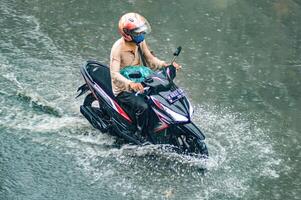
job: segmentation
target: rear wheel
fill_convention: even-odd
[[[205,144],[204,140],[196,139],[197,140],[193,142],[194,146],[193,147],[193,152],[199,154],[200,154],[205,157],[208,157],[209,155],[206,143]]]
[[[100,130],[104,133],[108,131],[108,127],[110,126],[110,120],[108,116],[100,105],[98,101],[92,93],[89,93],[85,98],[83,104],[84,106],[89,107],[94,111],[91,111],[97,115],[97,116],[91,118],[91,120],[89,120],[94,128],[96,128]],[[107,125],[102,125],[97,118],[100,118],[102,122],[106,124]]]
[[[84,106],[88,106],[92,107],[95,112],[96,112],[99,117],[104,117],[105,115],[103,108],[101,108],[98,101],[92,93],[91,93],[87,95],[85,99],[83,104]]]
[[[91,93],[89,94],[85,97],[83,105],[86,106],[94,107],[98,107],[99,109],[99,104],[97,100],[93,94]]]

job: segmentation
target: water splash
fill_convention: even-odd
[[[58,117],[62,117],[62,110],[53,104],[42,98],[43,97],[35,93],[24,90],[25,91],[18,91],[17,94],[16,94],[19,100],[23,101],[28,103],[30,107],[37,109],[45,113]]]
[[[162,198],[167,191],[172,191],[173,197],[184,197],[180,195],[186,190],[191,192],[190,199],[202,198],[207,199],[215,198],[221,195],[226,198],[242,198],[249,193],[257,192],[251,186],[254,177],[262,177],[271,179],[275,179],[279,177],[279,167],[282,162],[273,148],[271,139],[264,133],[270,130],[263,130],[258,127],[255,122],[251,122],[245,121],[239,113],[232,113],[227,110],[219,111],[215,108],[203,106],[197,106],[194,119],[202,128],[206,135],[210,156],[207,161],[193,158],[162,150],[161,146],[155,145],[141,147],[129,145],[125,145],[121,148],[115,148],[112,146],[108,148],[103,148],[103,142],[101,146],[87,144],[83,142],[69,143],[72,152],[77,155],[78,162],[91,180],[91,184],[96,184],[101,181],[116,189],[116,192],[128,195],[150,198],[150,194],[154,195],[153,198],[158,199]],[[169,186],[162,188],[152,187],[152,190],[160,192],[147,194],[145,191],[149,191],[147,186],[153,184],[157,178],[160,179],[161,184]],[[198,169],[204,166],[208,169],[205,174]],[[176,187],[181,181],[182,188]],[[147,185],[141,183],[142,180],[147,181]],[[86,151],[78,151],[77,148],[84,149]],[[119,182],[118,186],[110,184]],[[151,176],[151,180],[144,179]],[[183,184],[187,181],[187,185]]]

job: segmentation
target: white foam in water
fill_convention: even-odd
[[[46,114],[38,115],[28,114],[25,112],[23,112],[17,108],[13,111],[15,112],[19,112],[19,114],[12,113],[12,115],[7,115],[2,122],[5,127],[9,128],[23,130],[21,129],[28,130],[35,132],[51,132],[58,131],[61,129],[66,128],[64,129],[70,128],[74,129],[75,128],[89,127],[89,126],[83,118],[75,117],[50,117],[50,116]],[[10,120],[13,114],[15,120],[13,121]]]
[[[34,41],[39,41],[39,44],[44,44],[46,48],[40,49],[42,47],[36,48],[45,51],[49,51],[49,55],[50,54],[54,55],[57,59],[63,59],[64,56],[65,58],[65,53],[61,52],[56,46],[52,40],[46,33],[41,30],[39,21],[35,16],[29,15],[25,15],[20,13],[19,14],[17,10],[11,8],[5,4],[1,4],[2,11],[6,14],[7,18],[13,19],[15,21],[20,21],[25,24],[29,24],[28,25],[25,30],[23,25],[22,30],[18,30],[18,28],[14,33],[14,34],[19,35],[20,38],[24,38],[24,41],[26,45],[24,47],[35,45],[33,42],[28,42],[31,41],[27,39],[31,39]],[[11,46],[10,50],[19,51],[19,54],[23,54],[26,52],[20,52],[20,48],[19,50],[16,46]],[[8,27],[8,30],[11,30],[11,27]]]
[[[60,148],[67,148],[69,153],[75,155],[79,165],[91,181],[91,184],[100,183],[110,185],[117,193],[126,195],[136,193],[139,197],[150,198],[153,194],[155,199],[164,196],[165,191],[172,191],[171,194],[178,195],[183,191],[177,187],[171,180],[162,180],[162,184],[166,184],[170,186],[157,194],[148,193],[149,189],[139,183],[146,177],[126,178],[127,174],[135,173],[141,177],[140,167],[144,174],[155,179],[159,179],[172,169],[174,174],[185,181],[191,181],[192,185],[187,188],[191,192],[191,199],[197,198],[208,199],[221,195],[236,198],[242,198],[246,193],[254,192],[250,186],[252,180],[258,177],[274,178],[278,178],[277,166],[281,165],[281,160],[277,156],[273,150],[270,139],[265,135],[263,130],[253,125],[249,122],[245,122],[239,114],[232,114],[227,111],[217,112],[215,108],[196,107],[194,120],[201,128],[207,137],[206,142],[209,149],[210,156],[207,161],[164,151],[157,145],[151,145],[143,147],[129,145],[125,145],[121,148],[105,147],[114,144],[115,138],[104,134],[96,134],[83,135],[83,131],[98,133],[98,131],[94,130],[84,118],[80,117],[50,117],[46,115],[34,116],[29,123],[25,121],[14,124],[14,128],[23,129],[27,129],[41,134],[35,136],[34,141],[45,145],[54,145]],[[201,174],[192,175],[191,167],[206,167],[207,171],[203,177]],[[41,133],[46,133],[50,132],[57,133],[57,138],[49,138]],[[123,166],[126,174],[120,174],[118,166]],[[155,159],[148,158],[148,156],[155,157]],[[197,176],[199,181],[195,182]],[[131,169],[134,167],[139,169]],[[156,173],[152,173],[154,169]],[[120,183],[117,187],[116,183]]]
[[[21,84],[17,79],[17,78],[13,72],[9,72],[11,73],[3,74],[2,75],[3,77],[14,83],[15,83],[15,84],[18,88],[23,89],[23,88]],[[2,69],[7,68],[8,68],[8,66],[3,64],[0,64],[0,65]]]
[[[71,128],[78,127],[82,126],[86,124],[83,120],[82,118],[75,117],[71,117],[53,118],[55,117],[51,118],[48,117],[46,120],[42,120],[36,125],[29,128],[36,131],[44,132],[42,131],[49,131],[58,130],[62,128],[66,128],[70,127]]]
[[[24,24],[21,29],[17,26],[13,28],[4,24],[2,28],[7,31],[12,32],[7,40],[1,40],[1,46],[5,45],[5,49],[9,49],[9,53],[0,55],[1,59],[0,62],[2,70],[1,74],[11,72],[14,68],[18,69],[26,67],[20,71],[17,69],[18,73],[27,74],[30,76],[37,72],[28,66],[33,66],[38,67],[33,69],[38,69],[39,76],[32,78],[35,79],[40,79],[43,77],[47,76],[46,80],[43,80],[34,87],[30,86],[37,90],[45,88],[34,88],[44,86],[42,82],[52,84],[55,79],[55,75],[59,77],[67,71],[72,69],[74,64],[78,64],[82,59],[77,55],[71,55],[67,52],[63,52],[54,42],[47,32],[43,31],[40,24],[39,19],[31,15],[25,15],[14,9],[10,8],[9,3],[3,3],[1,6],[1,10],[6,14],[5,20],[7,20]],[[2,67],[5,63],[5,61],[9,60],[8,65],[11,65],[11,61],[10,56],[17,58],[13,61],[13,65],[4,69]],[[70,80],[61,79],[62,87],[70,87]],[[16,38],[25,44],[17,46],[9,41]],[[49,55],[55,59],[49,60]],[[46,60],[42,55],[47,55]],[[63,93],[65,88],[60,88]],[[29,55],[30,53],[34,53],[34,55]],[[59,95],[62,93],[58,93],[54,95]],[[68,84],[63,84],[67,81]],[[48,70],[41,70],[43,69],[50,69]],[[65,94],[61,96],[64,98]],[[17,77],[19,74],[15,74]],[[53,89],[51,86],[49,89]]]
[[[84,166],[88,176],[92,175],[98,178],[94,179],[95,183],[103,176],[108,176],[108,184],[114,184],[109,181],[109,176],[116,178],[116,172],[111,172],[109,175],[104,172],[110,166],[98,166],[96,160],[105,160],[110,158],[120,163],[125,166],[130,166],[138,160],[143,159],[143,164],[150,164],[149,167],[158,167],[157,164],[165,160],[176,163],[175,173],[184,179],[190,179],[190,174],[189,166],[206,166],[207,170],[204,177],[198,177],[203,180],[201,185],[195,183],[190,187],[197,191],[192,196],[208,199],[220,195],[238,198],[242,198],[247,192],[256,192],[251,190],[251,185],[252,180],[262,176],[273,179],[278,177],[277,168],[281,163],[273,149],[270,139],[264,133],[264,131],[249,122],[245,122],[238,114],[232,114],[225,110],[219,113],[197,106],[195,114],[195,120],[207,137],[206,141],[210,153],[210,157],[206,162],[170,152],[165,152],[161,150],[156,145],[152,145],[144,147],[126,145],[119,149],[103,149],[84,148],[87,151],[79,153],[85,155],[83,160],[79,155],[78,160],[79,164]],[[144,196],[145,195],[149,198],[148,193],[142,193],[146,188],[139,186],[139,182],[135,183],[135,179],[125,182],[131,185],[132,189]],[[116,192],[127,192],[129,188],[122,184],[116,188]],[[157,158],[153,161],[145,158],[149,155],[153,155]],[[171,189],[176,193],[181,191],[175,189]],[[118,177],[117,180],[122,181],[122,177]],[[164,169],[161,168],[162,172],[164,175]],[[149,172],[145,172],[147,177]],[[161,177],[151,177],[157,179]],[[112,163],[113,167],[117,164]]]
[[[242,197],[247,192],[250,187],[249,183],[255,178],[262,176],[270,178],[278,178],[277,169],[281,164],[281,160],[277,156],[272,147],[272,142],[265,132],[270,130],[263,130],[257,127],[256,128],[256,123],[246,122],[239,113],[233,114],[226,110],[220,113],[216,113],[207,110],[209,108],[197,107],[196,112],[196,116],[201,116],[195,120],[203,127],[203,130],[207,136],[207,142],[209,150],[211,153],[208,164],[208,169],[216,172],[211,172],[209,173],[222,172],[221,176],[215,178],[214,184],[210,185],[211,190],[218,189],[222,189],[226,193],[228,193],[237,197]],[[240,183],[237,185],[230,184],[233,182]],[[222,185],[215,185],[218,181]],[[212,110],[217,110],[213,108]]]

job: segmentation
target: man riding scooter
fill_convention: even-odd
[[[142,16],[136,13],[127,13],[120,18],[118,28],[119,32],[122,37],[115,42],[111,50],[110,61],[110,70],[112,81],[112,89],[114,94],[122,106],[136,118],[137,130],[135,134],[142,142],[147,133],[148,113],[148,106],[141,95],[135,95],[136,92],[143,92],[144,89],[141,83],[132,81],[121,74],[120,71],[126,67],[131,66],[145,66],[155,71],[163,67],[166,67],[170,65],[154,56],[149,49],[145,41],[145,35],[151,31],[151,28],[147,20]],[[181,66],[174,62],[172,63],[178,70]]]

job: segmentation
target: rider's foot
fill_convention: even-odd
[[[149,145],[153,144],[148,141],[145,142],[141,144],[143,146]]]
[[[137,130],[134,134],[135,139],[136,139],[143,144],[147,142],[148,142],[146,138],[146,137],[143,136],[141,132],[142,131]]]

